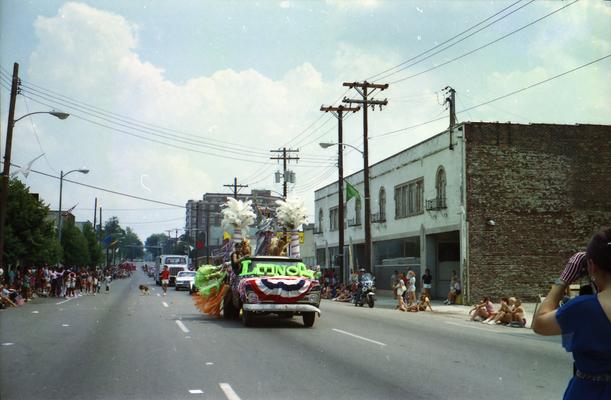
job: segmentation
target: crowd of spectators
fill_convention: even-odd
[[[474,305],[470,311],[470,321],[477,321],[492,325],[500,324],[505,325],[519,326],[523,327],[526,325],[525,312],[520,300],[515,297],[503,297],[501,298],[499,307],[495,310],[494,305],[489,297],[485,296],[482,301]]]
[[[39,267],[11,269],[5,273],[0,270],[0,307],[4,308],[22,305],[36,297],[47,297],[68,298],[86,295],[95,295],[100,293],[103,286],[105,291],[110,291],[110,282],[114,279],[128,276],[129,272],[113,266],[103,269],[91,267],[87,268],[76,268],[43,266]]]

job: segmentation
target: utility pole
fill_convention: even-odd
[[[99,241],[102,240],[102,237],[101,237],[103,233],[102,224],[102,208],[100,205],[99,214],[99,222],[100,220],[98,235],[99,233],[98,239]]]
[[[365,218],[365,267],[367,271],[372,272],[371,216],[371,210],[369,186],[368,144],[368,107],[370,106],[375,109],[376,104],[380,109],[388,104],[387,99],[381,100],[373,100],[368,98],[378,90],[382,91],[386,89],[390,86],[387,84],[375,84],[365,81],[363,82],[344,82],[343,86],[355,89],[361,95],[361,99],[349,99],[344,97],[343,102],[350,104],[362,104],[363,112],[363,159],[364,163],[363,174],[364,178]]]
[[[196,228],[194,237],[195,237],[195,258],[196,260],[195,265],[196,269],[198,267],[199,249],[199,242],[198,238],[200,234],[200,202],[199,200],[196,204]]]
[[[270,159],[275,160],[283,160],[283,196],[286,201],[287,195],[287,163],[293,160],[298,161],[299,157],[295,156],[291,156],[290,153],[296,153],[300,151],[298,150],[289,149],[285,148],[277,150],[270,150],[270,152],[275,153],[282,153],[282,156],[270,157]]]
[[[9,110],[7,126],[7,131],[2,181],[2,191],[0,195],[0,267],[3,267],[7,272],[9,268],[5,268],[3,254],[4,256],[5,232],[6,217],[8,205],[9,176],[10,172],[11,154],[12,141],[14,121],[15,105],[17,93],[19,89],[19,80],[18,75],[19,67],[19,63],[14,63],[12,79],[12,83],[9,104]]]
[[[96,221],[97,215],[97,196],[94,201],[94,217],[93,222],[94,236],[96,233],[96,227],[97,219]]]
[[[232,187],[233,189],[233,191],[234,199],[238,200],[238,188],[245,188],[249,186],[247,185],[238,185],[237,182],[237,177],[234,177],[234,182],[233,184],[225,185],[222,186],[226,187]]]
[[[206,257],[206,262],[209,266],[210,262],[210,258],[209,241],[209,235],[210,229],[209,231],[210,221],[210,208],[211,204],[207,203],[206,206],[206,228],[205,237]]]
[[[344,255],[344,232],[345,228],[344,213],[344,206],[343,163],[343,124],[344,112],[356,112],[360,110],[360,107],[348,107],[341,105],[337,107],[329,106],[327,107],[321,106],[320,110],[324,112],[331,112],[338,120],[338,206],[338,218],[339,240],[338,246],[340,258],[340,271],[339,278],[341,283],[345,283],[344,270],[345,266]]]
[[[452,138],[453,129],[456,123],[455,100],[455,95],[456,91],[448,86],[443,89],[447,94],[444,104],[449,104],[449,134],[450,140],[449,149],[453,151],[453,136]]]

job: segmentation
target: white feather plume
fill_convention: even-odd
[[[304,205],[304,200],[297,197],[288,197],[285,201],[277,200],[278,207],[276,211],[278,222],[288,229],[296,229],[301,225],[307,222],[307,211]]]
[[[223,204],[221,212],[223,216],[222,224],[223,228],[227,229],[231,227],[246,230],[246,228],[254,223],[256,216],[252,208],[252,201],[250,200],[245,202],[232,198],[228,198],[227,202]]]

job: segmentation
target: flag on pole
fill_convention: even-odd
[[[345,181],[346,187],[346,202],[348,202],[351,198],[355,197],[360,199],[360,195],[358,191],[347,181]]]

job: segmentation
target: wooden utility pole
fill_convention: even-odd
[[[270,159],[275,160],[283,160],[283,196],[285,200],[287,197],[287,163],[294,159],[295,161],[299,160],[299,157],[294,157],[287,153],[299,152],[299,150],[295,150],[284,148],[277,150],[270,150],[270,152],[277,153],[282,153],[282,156],[270,157]]]
[[[344,213],[344,206],[343,163],[343,124],[344,112],[356,112],[360,110],[360,107],[347,107],[343,105],[336,107],[329,106],[327,107],[321,106],[320,110],[324,112],[331,112],[338,120],[338,218],[339,240],[338,247],[340,258],[340,271],[339,278],[341,283],[345,282],[344,271],[344,267],[345,263],[344,258],[344,232],[345,228]]]
[[[363,157],[364,165],[363,169],[364,181],[365,215],[365,255],[364,253],[365,263],[364,267],[367,271],[372,272],[371,229],[371,209],[369,187],[368,145],[368,106],[374,107],[379,106],[381,111],[382,106],[386,106],[388,103],[387,99],[381,100],[373,100],[369,98],[378,90],[382,91],[388,88],[389,84],[375,84],[365,81],[363,82],[344,82],[343,86],[355,89],[361,95],[361,99],[349,99],[344,97],[343,102],[350,104],[361,104],[363,109]]]
[[[222,186],[227,187],[232,187],[233,189],[233,193],[234,199],[238,200],[238,188],[245,188],[249,186],[247,185],[238,185],[237,182],[237,177],[234,177],[234,183],[232,184],[227,185],[227,184]]]
[[[451,87],[447,86],[444,90],[448,93],[448,95],[445,100],[444,105],[449,103],[449,135],[450,139],[449,150],[453,150],[454,146],[453,145],[453,136],[452,138],[453,129],[456,123],[455,99],[455,95],[456,91]]]
[[[9,112],[8,116],[6,140],[2,180],[2,191],[0,194],[0,267],[3,267],[6,271],[10,270],[5,266],[3,257],[4,253],[5,235],[6,231],[5,227],[8,204],[9,179],[11,159],[11,152],[14,122],[16,96],[19,89],[19,76],[18,78],[19,67],[19,63],[14,63],[11,90],[9,104]]]

